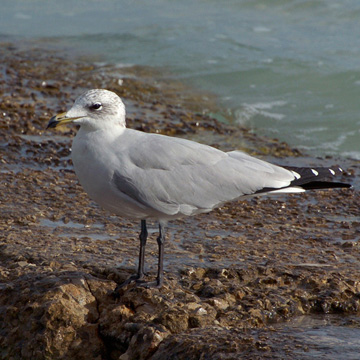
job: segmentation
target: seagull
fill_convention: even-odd
[[[54,116],[50,119],[47,128],[54,128],[72,122],[80,127],[73,141],[71,154],[75,172],[81,184],[90,197],[102,207],[119,216],[141,221],[139,261],[137,273],[122,284],[123,287],[133,281],[140,286],[161,288],[164,280],[163,267],[164,247],[167,223],[171,220],[208,212],[227,202],[258,195],[285,193],[297,193],[312,189],[339,188],[350,188],[350,184],[325,180],[324,179],[342,174],[342,168],[313,168],[278,166],[251,156],[241,151],[224,152],[213,147],[185,139],[144,132],[126,128],[126,113],[124,104],[118,95],[105,89],[92,89],[79,96],[69,111]],[[145,282],[145,248],[148,236],[146,220],[155,220],[159,223],[158,248],[158,265],[156,281]]]

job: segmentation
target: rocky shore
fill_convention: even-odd
[[[211,114],[217,111],[215,99],[209,94],[197,93],[151,69],[71,61],[52,52],[3,43],[0,50],[0,109],[1,113],[0,156],[1,167],[0,280],[0,359],[9,359],[263,359],[306,358],[311,351],[306,343],[298,341],[294,334],[285,336],[278,326],[298,317],[341,314],[341,325],[360,329],[360,223],[359,162],[344,159],[341,164],[345,171],[342,181],[351,182],[356,186],[349,190],[323,191],[231,203],[209,214],[172,222],[165,250],[165,285],[160,289],[148,289],[129,285],[114,296],[114,288],[136,270],[139,224],[109,214],[92,203],[76,180],[70,158],[71,139],[77,130],[70,127],[60,131],[44,130],[51,115],[66,110],[80,93],[91,88],[107,88],[122,96],[128,111],[128,126],[141,130],[185,137],[227,150],[237,148],[280,164],[337,165],[339,160],[307,158],[284,143],[256,136],[248,130],[213,118]],[[155,275],[157,249],[154,223],[146,259],[150,278]]]

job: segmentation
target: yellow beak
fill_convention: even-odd
[[[77,119],[82,118],[81,116],[79,117],[75,117],[69,118],[71,117],[66,117],[66,112],[55,115],[51,118],[47,126],[47,130],[49,128],[55,128],[62,125],[72,122]]]

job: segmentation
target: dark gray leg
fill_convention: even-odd
[[[134,275],[130,276],[127,280],[120,284],[115,288],[115,293],[120,289],[129,284],[133,281],[139,281],[137,280],[143,281],[143,279],[145,275],[144,269],[145,257],[145,250],[147,239],[148,234],[146,224],[146,220],[141,220],[141,231],[139,236],[140,242],[139,258],[138,271],[136,275]]]
[[[137,278],[138,279],[140,280],[144,278],[145,274],[144,270],[145,258],[145,248],[148,234],[146,224],[146,220],[141,220],[141,230],[139,238],[140,238],[140,243],[139,260]]]
[[[162,286],[164,277],[163,274],[163,260],[164,254],[165,232],[165,226],[159,223],[159,236],[157,237],[158,249],[158,269],[156,281],[148,282],[144,282],[143,279],[145,276],[144,268],[145,260],[145,250],[147,238],[148,234],[145,220],[142,220],[141,223],[140,242],[139,261],[138,270],[137,274],[132,276],[123,283],[117,286],[115,290],[115,293],[121,288],[127,285],[132,281],[136,281],[137,285],[139,286],[160,288]]]
[[[159,236],[157,237],[158,249],[158,269],[156,281],[146,282],[138,282],[138,286],[143,286],[149,288],[153,287],[158,288],[162,287],[164,277],[163,272],[163,261],[164,253],[165,231],[165,226],[160,224],[159,225]]]
[[[163,277],[164,279],[163,270],[163,261],[164,253],[165,233],[165,226],[159,224],[159,235],[157,239],[158,247],[158,269],[156,285],[157,287],[161,287],[163,283]]]

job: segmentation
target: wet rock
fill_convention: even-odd
[[[217,314],[216,310],[211,306],[210,305],[205,303],[195,309],[190,313],[189,322],[190,327],[194,328],[195,327],[205,327],[213,324]]]
[[[104,347],[97,334],[99,312],[97,302],[90,288],[88,281],[99,287],[101,282],[101,289],[109,288],[109,283],[85,277],[77,273],[64,273],[57,275],[45,273],[33,278],[24,276],[15,281],[15,286],[2,292],[0,296],[1,312],[3,319],[3,325],[1,329],[1,348],[5,350],[6,358],[22,359],[69,358],[85,359],[91,355],[95,359],[101,359]],[[84,342],[89,342],[85,349]],[[11,328],[4,324],[11,324]]]
[[[150,358],[153,353],[158,349],[158,347],[167,336],[171,333],[163,328],[153,326],[149,326],[141,329],[137,334],[133,336],[131,340],[128,348],[126,352],[119,357],[119,360],[126,360],[137,359],[141,360]]]
[[[189,313],[186,309],[178,308],[169,309],[164,311],[156,321],[161,324],[172,333],[181,333],[189,328]]]

